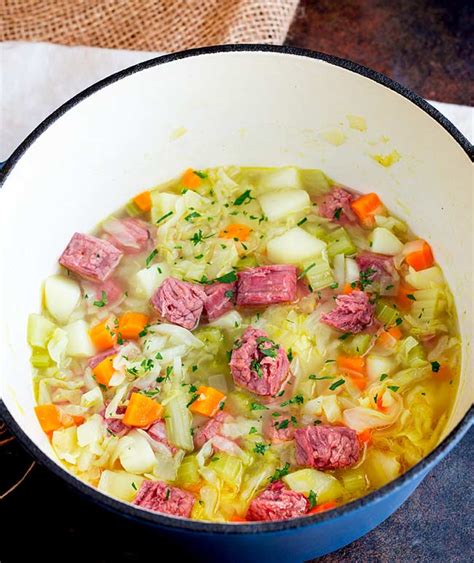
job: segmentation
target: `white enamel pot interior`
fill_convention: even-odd
[[[473,190],[469,143],[429,105],[386,78],[350,63],[303,51],[257,46],[228,46],[172,55],[134,67],[100,83],[67,103],[32,134],[6,164],[0,198],[0,344],[2,395],[6,416],[21,440],[41,459],[70,482],[76,481],[62,470],[33,412],[34,400],[26,332],[28,313],[39,311],[42,281],[56,269],[59,255],[74,232],[89,231],[100,220],[125,203],[133,195],[173,177],[190,166],[196,169],[228,164],[266,166],[294,165],[322,169],[338,181],[363,192],[376,191],[392,211],[407,220],[413,231],[429,241],[454,293],[463,341],[462,381],[448,433],[464,418],[472,403],[473,265]],[[395,149],[400,155],[400,161],[385,169],[371,155],[388,154]],[[366,132],[350,128],[347,115],[362,116],[367,122]]]

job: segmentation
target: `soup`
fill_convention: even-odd
[[[202,171],[189,169],[179,178],[137,195],[122,209],[105,219],[91,235],[75,233],[60,258],[61,270],[44,281],[44,310],[29,317],[28,332],[37,401],[36,414],[59,459],[74,475],[113,497],[162,514],[208,521],[239,522],[286,519],[329,510],[383,486],[415,464],[435,446],[446,423],[456,393],[460,359],[460,345],[452,297],[429,244],[411,233],[405,222],[389,213],[375,192],[362,194],[340,185],[318,170],[225,167]]]

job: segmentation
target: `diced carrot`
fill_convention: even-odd
[[[413,301],[406,296],[413,293],[414,289],[407,284],[401,281],[399,285],[398,293],[395,299],[396,304],[399,309],[403,311],[408,311],[412,307]]]
[[[236,239],[240,241],[246,241],[251,231],[251,230],[248,226],[244,224],[235,223],[229,225],[219,233],[219,238],[232,239]]]
[[[140,210],[144,212],[150,211],[151,207],[151,196],[150,191],[144,191],[133,198],[133,201]]]
[[[408,264],[417,271],[429,268],[434,264],[434,259],[431,247],[425,240],[423,243],[421,249],[417,251],[411,253],[406,256],[405,259]]]
[[[314,514],[323,512],[329,510],[334,509],[337,505],[338,504],[334,501],[331,501],[324,503],[315,507],[308,512],[307,514]]]
[[[374,215],[377,214],[382,214],[384,210],[384,206],[376,193],[370,193],[362,196],[351,203],[351,206],[354,212],[357,216],[361,224],[367,227],[371,227],[375,224]]]
[[[118,332],[122,338],[127,339],[134,339],[138,338],[140,334],[148,324],[149,318],[146,314],[131,312],[127,312],[119,317],[118,324]]]
[[[382,412],[386,412],[387,408],[388,407],[383,406],[382,402],[383,400],[383,396],[384,392],[378,394],[376,404],[378,410]]]
[[[352,285],[348,283],[346,283],[343,288],[342,293],[346,295],[347,295],[353,292],[356,287],[352,287]]]
[[[84,423],[85,419],[85,417],[80,415],[71,415],[74,423],[77,426],[79,426]]]
[[[449,380],[453,378],[453,375],[451,370],[449,366],[445,365],[441,365],[438,371],[437,372],[433,372],[433,376],[437,378],[445,380]]]
[[[218,410],[222,402],[225,398],[225,395],[216,389],[212,387],[200,386],[197,390],[198,397],[190,406],[190,410],[194,413],[210,417],[214,416]]]
[[[126,410],[123,419],[123,423],[130,426],[141,427],[145,427],[160,419],[162,417],[163,409],[162,405],[150,398],[142,394],[134,392],[132,393]]]
[[[372,439],[372,431],[369,429],[367,429],[363,431],[358,433],[358,438],[360,442],[367,445],[371,443]]]
[[[237,523],[243,523],[248,522],[246,519],[246,518],[241,517],[237,515],[235,515],[230,518],[231,523],[232,522]]]
[[[52,404],[44,404],[42,405],[35,406],[35,412],[42,429],[45,433],[49,433],[62,427],[63,423],[60,409],[56,405]]]
[[[346,372],[350,375],[354,375],[360,377],[366,377],[365,362],[365,358],[358,356],[339,356],[336,361],[338,368],[342,371]]]
[[[113,355],[107,357],[94,367],[92,370],[96,380],[98,383],[103,385],[108,386],[111,379],[115,372],[113,365],[113,360],[117,356]]]
[[[110,317],[90,329],[89,334],[96,348],[99,352],[104,351],[114,346],[117,340],[116,331],[116,321],[115,317]]]
[[[367,386],[367,378],[365,377],[357,377],[353,376],[352,375],[351,380],[362,392]]]
[[[377,344],[385,348],[389,349],[395,347],[396,341],[401,339],[402,333],[400,329],[396,325],[382,331],[378,337],[376,341]]]
[[[193,169],[189,168],[185,172],[182,177],[181,181],[184,186],[189,189],[195,189],[199,186],[201,182],[201,178],[199,176]]]

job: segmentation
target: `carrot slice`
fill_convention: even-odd
[[[109,356],[103,360],[92,369],[94,375],[97,382],[103,385],[108,386],[111,379],[115,372],[113,365],[113,359],[117,356],[113,355]]]
[[[366,377],[365,362],[365,358],[358,356],[340,356],[336,361],[338,368],[342,371],[346,372],[350,375],[353,375],[357,377]]]
[[[329,510],[334,509],[337,505],[338,504],[334,501],[330,501],[315,507],[306,514],[314,514],[323,512]]]
[[[201,179],[199,176],[193,169],[189,168],[184,173],[182,177],[181,181],[184,186],[189,189],[196,189],[201,183]]]
[[[96,348],[99,352],[104,351],[114,346],[117,340],[116,331],[116,321],[115,317],[110,317],[90,329],[89,334]]]
[[[148,324],[149,318],[146,314],[131,312],[127,312],[119,317],[118,322],[118,332],[122,338],[129,339],[134,339],[138,338],[140,334]]]
[[[451,370],[449,366],[445,365],[441,365],[438,370],[437,372],[433,372],[433,376],[440,379],[444,380],[448,380],[452,379],[453,375]]]
[[[363,444],[370,444],[372,440],[372,431],[369,429],[367,429],[363,431],[358,433],[358,437],[359,441]]]
[[[387,408],[388,407],[383,406],[382,402],[383,400],[383,393],[380,393],[377,397],[376,405],[378,410],[382,412],[386,412]]]
[[[144,191],[133,198],[133,201],[140,210],[144,212],[150,211],[152,204],[151,199],[151,195],[150,191]]]
[[[381,332],[376,341],[377,344],[385,348],[390,349],[394,347],[396,343],[396,341],[400,340],[402,336],[402,332],[397,326],[393,326]]]
[[[399,285],[398,293],[395,299],[396,304],[399,309],[403,311],[407,311],[410,310],[413,303],[413,301],[409,298],[407,296],[413,293],[414,289],[403,281],[401,281]]]
[[[434,259],[431,247],[425,240],[423,243],[421,249],[417,251],[411,253],[406,256],[405,259],[408,264],[417,271],[429,268],[434,265]]]
[[[369,193],[362,196],[351,203],[351,207],[362,225],[368,227],[372,227],[375,222],[374,215],[383,213],[385,208],[377,194],[373,193]]]
[[[63,425],[62,419],[61,412],[57,406],[53,404],[45,404],[41,405],[35,406],[35,412],[42,429],[45,433],[49,433],[62,427]]]
[[[237,515],[235,515],[230,518],[231,523],[232,522],[237,523],[243,523],[248,522],[246,519],[246,518],[241,517]]]
[[[250,234],[251,230],[248,226],[244,224],[235,223],[229,225],[219,233],[219,238],[232,239],[236,240],[243,241],[247,240]]]
[[[342,293],[346,295],[351,293],[354,291],[355,287],[352,287],[352,285],[348,283],[346,283],[343,288]]]
[[[142,394],[136,392],[132,393],[126,410],[123,419],[123,423],[130,426],[141,427],[145,427],[149,425],[162,417],[163,409],[162,405],[150,398]]]
[[[361,377],[351,376],[351,381],[362,391],[366,389],[367,385],[367,378],[365,377]]]
[[[210,417],[214,416],[218,410],[222,401],[225,399],[225,395],[216,389],[212,387],[200,386],[197,390],[198,397],[190,406],[190,410],[194,413]]]

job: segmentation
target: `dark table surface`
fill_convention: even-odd
[[[473,55],[474,15],[473,4],[467,0],[302,0],[286,41],[289,45],[303,47],[343,57],[380,71],[426,98],[444,102],[473,105],[474,95],[474,60]]]
[[[457,0],[302,0],[289,34],[287,44],[313,49],[348,58],[384,73],[426,97],[440,101],[473,105],[473,49],[468,37],[473,27],[473,11],[468,9],[469,3]],[[150,533],[99,509],[69,489],[66,485],[43,468],[32,464],[32,460],[5,430],[0,439],[0,494],[4,494],[30,467],[31,470],[21,484],[3,500],[0,548],[0,562],[28,561],[32,557],[50,560],[78,560],[109,563],[123,561],[129,563],[141,562],[149,552]],[[474,543],[473,522],[474,502],[472,482],[474,451],[474,433],[472,430],[454,451],[433,470],[406,503],[383,524],[363,538],[335,553],[322,558],[320,562],[435,562],[439,561],[462,562],[474,559]],[[95,541],[98,536],[115,540]],[[96,546],[91,557],[90,541]],[[18,541],[19,531],[26,541]]]

